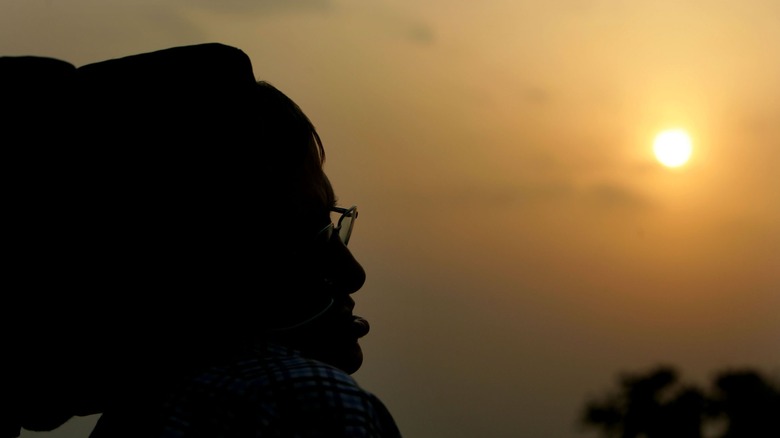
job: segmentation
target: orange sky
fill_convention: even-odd
[[[177,45],[216,41],[239,46],[251,56],[257,76],[280,87],[301,105],[319,128],[329,156],[326,168],[343,203],[360,205],[361,217],[350,245],[369,275],[356,310],[372,322],[372,332],[363,342],[367,359],[355,378],[386,401],[407,437],[577,437],[576,416],[586,397],[610,386],[617,372],[644,369],[659,362],[676,364],[686,377],[703,378],[725,366],[745,365],[780,374],[780,171],[780,56],[780,3],[772,0],[689,0],[445,1],[204,1],[9,0],[0,4],[0,54],[55,56],[77,65]],[[652,156],[652,140],[660,129],[684,127],[694,139],[692,161],[678,169],[664,168]],[[83,436],[91,417],[47,436]]]

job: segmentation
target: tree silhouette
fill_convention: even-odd
[[[714,384],[715,390],[712,398],[711,415],[724,418],[728,426],[722,438],[761,437],[780,437],[780,388],[754,370],[735,370],[722,373],[716,377]]]
[[[780,386],[756,371],[747,369],[722,371],[715,375],[711,387],[706,391],[680,381],[678,373],[674,367],[667,365],[659,365],[644,373],[620,374],[619,379],[619,388],[586,403],[581,420],[583,426],[600,430],[603,436],[609,438],[703,438],[705,429],[713,432],[706,438],[749,438],[780,437]]]

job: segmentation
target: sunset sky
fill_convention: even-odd
[[[367,359],[355,379],[386,402],[406,438],[563,438],[587,436],[576,423],[585,400],[610,388],[619,372],[646,369],[660,362],[676,365],[685,379],[702,380],[727,367],[748,366],[780,377],[780,4],[775,0],[568,0],[564,1],[466,0],[1,0],[0,5],[0,55],[52,56],[79,65],[168,47],[216,41],[239,47],[251,57],[256,77],[273,83],[297,102],[315,123],[326,146],[326,171],[344,205],[358,204],[361,214],[349,246],[369,275],[354,310],[371,321],[372,331],[362,342]],[[665,129],[683,129],[690,135],[693,150],[689,162],[677,168],[664,167],[653,155],[653,138]],[[87,416],[45,435],[49,438],[86,437],[95,418]]]

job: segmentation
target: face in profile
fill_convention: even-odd
[[[328,179],[324,178],[320,197],[313,198],[310,217],[318,218],[306,227],[312,230],[309,242],[303,242],[294,263],[300,267],[294,281],[285,288],[285,294],[290,298],[285,305],[284,318],[279,319],[271,331],[273,340],[301,350],[307,356],[333,365],[349,373],[354,373],[362,366],[363,356],[358,340],[369,332],[369,322],[353,313],[356,305],[353,295],[363,286],[366,277],[365,272],[347,246],[358,215],[356,207],[347,208],[335,206],[335,196]]]
[[[369,332],[368,322],[354,315],[355,302],[352,295],[362,287],[365,281],[365,271],[347,247],[347,233],[355,223],[357,212],[337,205],[335,193],[323,169],[324,149],[313,125],[297,104],[269,83],[259,82],[258,91],[265,105],[263,109],[260,144],[281,158],[267,161],[262,174],[282,193],[273,204],[278,211],[282,211],[282,229],[276,228],[264,247],[278,249],[271,263],[278,263],[278,269],[265,268],[268,275],[279,283],[265,285],[265,289],[273,290],[276,302],[270,306],[268,325],[272,340],[299,350],[308,357],[326,362],[351,373],[362,365],[362,353],[358,340]]]
[[[365,273],[350,251],[338,237],[332,237],[326,247],[329,276],[324,279],[320,292],[330,300],[327,309],[309,324],[302,327],[300,348],[313,357],[342,369],[351,374],[359,369],[363,361],[363,356],[359,340],[369,332],[369,322],[354,314],[355,304],[352,294],[361,288],[365,280]]]

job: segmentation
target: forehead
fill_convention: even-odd
[[[323,183],[324,187],[323,196],[323,201],[327,206],[329,208],[335,206],[337,201],[336,195],[331,183],[327,175],[323,173]]]

